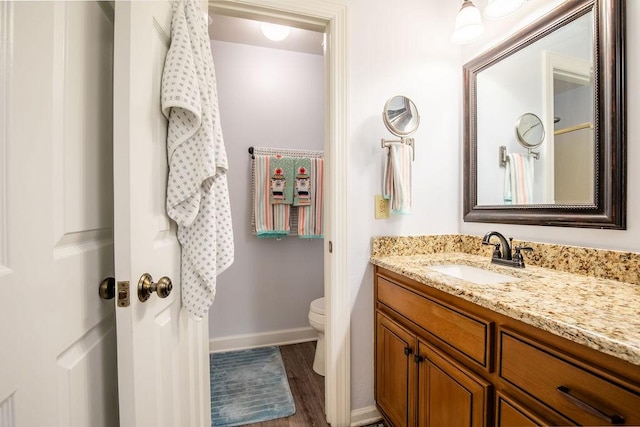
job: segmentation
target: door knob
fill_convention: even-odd
[[[153,292],[156,292],[160,298],[166,298],[171,292],[173,287],[172,284],[171,279],[165,276],[159,279],[157,283],[154,283],[151,275],[145,272],[141,277],[138,283],[138,297],[141,302],[144,302],[148,300]]]
[[[116,293],[115,288],[116,283],[115,278],[111,277],[107,277],[100,283],[99,288],[99,294],[102,299],[109,300],[114,298]]]

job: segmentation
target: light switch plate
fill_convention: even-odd
[[[375,219],[385,219],[389,218],[389,200],[384,198],[382,195],[374,195],[374,211]]]

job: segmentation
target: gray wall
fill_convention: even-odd
[[[249,146],[311,149],[320,151],[323,147],[324,106],[324,58],[320,56],[219,41],[212,41],[212,49],[216,71],[222,127],[229,160],[229,187],[235,243],[235,260],[233,265],[218,278],[216,298],[210,310],[209,318],[211,338],[275,331],[309,326],[307,317],[310,301],[323,295],[323,261],[322,240],[313,240],[290,237],[278,241],[274,239],[258,239],[250,233],[250,222],[252,205],[251,198]]]

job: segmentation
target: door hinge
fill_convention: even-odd
[[[130,288],[129,281],[117,281],[117,307],[128,307],[130,304]]]

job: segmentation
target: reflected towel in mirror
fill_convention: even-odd
[[[507,162],[505,170],[504,191],[504,202],[507,204],[528,204],[533,203],[534,158],[534,156],[529,154],[510,153],[507,158]]]

